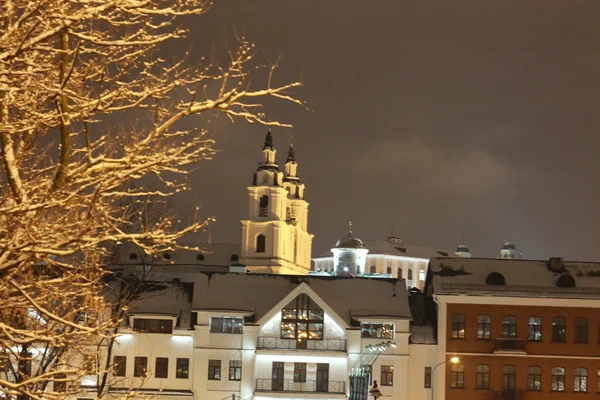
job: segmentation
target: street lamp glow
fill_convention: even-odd
[[[451,363],[456,364],[461,360],[457,357],[453,357],[450,359]]]

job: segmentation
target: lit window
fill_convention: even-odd
[[[460,389],[464,388],[464,364],[451,364],[451,368],[450,385],[451,388],[460,388]]]
[[[382,338],[393,339],[394,335],[394,324],[372,323],[361,323],[361,338]]]
[[[208,375],[208,380],[221,380],[221,360],[209,360]]]
[[[306,348],[306,340],[323,340],[323,329],[324,311],[307,295],[303,293],[290,302],[282,311],[281,332],[281,337],[288,339],[296,339],[296,348]]]
[[[541,317],[533,316],[529,317],[528,336],[528,340],[531,341],[542,341],[542,321]]]
[[[242,361],[240,360],[230,360],[229,363],[229,380],[232,381],[241,381]]]
[[[539,366],[529,366],[528,369],[528,390],[533,391],[541,391],[541,367]]]
[[[381,368],[381,377],[380,384],[383,386],[393,386],[393,366],[382,365]]]
[[[566,323],[564,317],[555,317],[552,321],[552,342],[566,342]]]
[[[419,275],[419,280],[421,281],[425,281],[425,272],[424,270],[420,270]]]
[[[488,315],[479,315],[478,320],[477,339],[480,339],[487,340],[491,338],[491,317]]]
[[[451,322],[451,337],[454,339],[465,339],[465,316],[461,314],[453,314]]]
[[[179,379],[188,379],[189,375],[189,358],[177,358],[176,363],[176,378]]]
[[[243,332],[244,319],[241,317],[211,317],[210,324],[210,333],[221,333],[242,334]]]
[[[587,392],[587,368],[575,368],[574,371],[574,392]]]
[[[506,338],[515,338],[516,336],[516,317],[514,316],[504,316],[503,321],[503,337]]]
[[[558,392],[565,392],[565,367],[552,367],[551,386],[551,390]]]

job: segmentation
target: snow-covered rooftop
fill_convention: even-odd
[[[416,245],[404,243],[400,240],[395,240],[393,238],[385,240],[363,240],[363,247],[369,250],[367,256],[380,255],[385,255],[406,257],[427,259],[435,257],[444,257],[449,255],[449,253],[438,249],[432,246]],[[331,251],[329,251],[314,257],[313,259],[331,258],[333,257]]]
[[[350,326],[352,318],[364,318],[375,317],[405,319],[411,318],[405,281],[395,279],[376,279],[317,277],[301,276],[195,272],[169,273],[170,281],[193,283],[193,295],[189,297],[185,295],[185,291],[169,289],[164,291],[164,302],[155,294],[145,297],[132,308],[132,313],[141,312],[169,313],[187,308],[181,302],[191,301],[191,308],[195,310],[206,310],[244,312],[254,316],[255,320],[259,320],[295,289],[304,283],[310,288]],[[158,267],[154,273],[157,278],[161,273]]]
[[[559,258],[544,260],[493,259],[485,258],[436,258],[430,260],[430,272],[433,279],[433,289],[435,294],[480,294],[487,293],[499,296],[540,297],[600,297],[600,262],[590,262],[564,261]]]

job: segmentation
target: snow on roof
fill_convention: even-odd
[[[258,320],[268,313],[297,287],[304,283],[308,286],[350,326],[352,316],[404,319],[411,319],[405,280],[320,277],[289,275],[245,274],[198,272],[183,272],[171,275],[171,281],[175,278],[180,282],[194,282],[193,295],[190,300],[181,290],[165,291],[164,303],[160,301],[161,296],[150,296],[141,300],[136,306],[132,307],[132,313],[153,311],[157,313],[170,312],[185,308],[179,304],[191,300],[191,308],[195,310],[240,312],[252,315]]]
[[[547,260],[494,259],[484,258],[432,258],[430,262],[430,269],[432,274],[434,293],[439,294],[471,293],[476,292],[480,294],[484,292],[507,296],[550,297],[577,297],[578,295],[586,297],[600,295],[600,262],[590,262],[564,261],[558,257]],[[487,284],[488,278],[491,273],[500,273],[504,279],[504,284]],[[559,278],[564,282],[565,278],[575,284],[566,286],[558,283]],[[494,280],[498,278],[497,274]]]
[[[209,243],[187,242],[181,242],[180,245],[186,247],[200,248],[200,251],[196,251],[184,249],[179,249],[150,257],[143,254],[139,248],[130,245],[121,251],[119,259],[115,264],[120,264],[133,265],[143,263],[151,263],[155,265],[177,265],[196,266],[217,267],[221,266],[226,267],[232,263],[232,257],[236,256],[239,258],[241,247],[240,243]]]
[[[367,257],[375,255],[384,255],[397,256],[428,259],[435,257],[443,257],[448,256],[449,252],[442,251],[431,246],[415,245],[404,243],[400,241],[384,240],[367,240],[363,241],[364,248],[369,250]],[[332,254],[330,251],[320,254],[312,259],[333,258]]]

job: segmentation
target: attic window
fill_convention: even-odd
[[[556,284],[558,287],[565,288],[572,288],[576,286],[575,281],[573,277],[569,275],[561,275],[557,280]]]
[[[486,284],[488,285],[501,286],[506,285],[504,276],[500,273],[496,272],[492,272],[487,276],[486,280]]]
[[[137,260],[138,258],[137,254],[133,253],[130,253],[129,255],[129,259],[132,260]]]
[[[205,260],[205,256],[204,255],[200,253],[200,254],[197,255],[196,259],[199,261],[203,261]]]
[[[170,253],[164,253],[163,256],[164,259],[168,260],[172,259],[170,258],[172,257]]]

